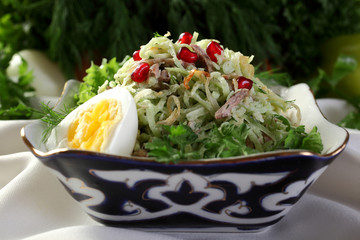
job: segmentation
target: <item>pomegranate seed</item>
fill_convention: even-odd
[[[138,51],[134,51],[133,55],[133,59],[136,61],[140,61],[142,59],[139,54],[140,52],[140,50],[136,50]]]
[[[209,56],[212,61],[217,62],[217,58],[216,58],[215,54],[221,55],[221,53],[223,50],[223,49],[220,45],[220,44],[214,41],[211,41],[208,45],[206,51],[207,55]]]
[[[145,81],[148,77],[148,74],[150,69],[150,65],[147,63],[142,63],[138,65],[131,75],[131,79],[136,82],[140,83]]]
[[[186,62],[190,63],[194,63],[198,60],[198,56],[195,52],[191,52],[188,48],[184,47],[182,47],[179,52],[177,56],[178,58],[179,59],[180,59]]]
[[[193,36],[189,32],[185,32],[183,33],[179,36],[179,40],[178,41],[182,44],[190,44]]]
[[[244,89],[249,89],[249,90],[251,89],[253,85],[253,81],[249,79],[242,76],[241,76],[237,78],[238,86],[239,89],[246,88]]]

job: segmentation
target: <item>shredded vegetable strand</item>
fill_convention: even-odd
[[[212,95],[209,89],[210,77],[207,77],[205,83],[205,90],[207,99],[208,99],[212,106],[214,110],[214,112],[220,108],[220,107],[217,101]]]
[[[157,124],[170,125],[171,125],[178,119],[180,115],[181,109],[179,98],[173,95],[172,95],[168,98],[167,103],[167,108],[170,113],[169,117],[167,119],[160,121],[157,122]],[[172,102],[174,102],[176,106],[173,110],[172,106]]]

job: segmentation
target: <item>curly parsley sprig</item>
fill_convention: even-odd
[[[196,159],[200,158],[200,154],[192,148],[189,152],[189,147],[196,142],[198,138],[197,134],[193,132],[191,128],[186,125],[168,126],[163,126],[167,134],[164,134],[163,137],[159,138],[156,137],[152,139],[152,141],[144,145],[149,151],[148,155],[151,157],[155,157],[157,161],[162,162],[173,162],[175,163],[181,160],[185,160]]]

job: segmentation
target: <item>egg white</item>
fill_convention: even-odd
[[[58,126],[53,129],[46,143],[47,150],[69,148],[68,136],[68,132],[71,125],[79,115],[82,112],[88,109],[93,105],[104,99],[116,99],[121,105],[120,109],[122,117],[119,122],[115,124],[111,134],[104,141],[104,149],[100,152],[116,155],[131,155],[135,144],[138,130],[138,119],[135,102],[131,94],[125,88],[117,87],[105,91],[95,96],[75,109],[64,118]]]

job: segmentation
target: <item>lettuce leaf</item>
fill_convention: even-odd
[[[80,85],[78,93],[74,96],[77,106],[85,102],[94,96],[98,94],[98,88],[104,84],[106,80],[113,81],[115,74],[121,66],[121,63],[117,62],[115,57],[108,61],[105,58],[100,66],[99,66],[92,62],[90,67],[86,71],[87,75],[83,79],[83,83]]]

